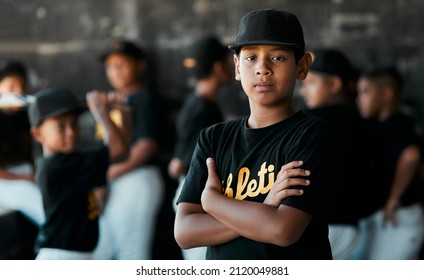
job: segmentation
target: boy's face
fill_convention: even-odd
[[[22,95],[25,93],[26,89],[26,83],[24,78],[20,76],[16,75],[10,75],[12,76],[7,76],[3,78],[0,82],[0,94],[3,93],[13,93],[17,94]]]
[[[330,103],[332,101],[334,94],[331,79],[329,76],[314,72],[311,71],[303,82],[300,89],[300,93],[304,99],[306,106],[311,109],[323,106]]]
[[[144,63],[122,54],[112,54],[107,57],[105,61],[105,65],[106,73],[108,80],[113,87],[118,90],[124,89],[138,84],[140,80],[140,76],[142,75],[142,71]]]
[[[78,128],[77,115],[74,113],[68,113],[61,115],[44,120],[42,124],[37,127],[32,129],[32,133],[35,139],[42,144],[43,148],[45,154],[62,153],[69,153],[74,151],[76,147],[79,132]]]
[[[378,117],[378,115],[382,109],[384,101],[383,98],[383,94],[379,88],[376,83],[366,78],[360,78],[357,85],[357,102],[360,113],[363,118],[369,118]]]
[[[267,107],[278,106],[284,104],[291,104],[291,99],[297,79],[302,80],[306,77],[309,65],[305,59],[305,55],[297,65],[295,61],[294,53],[291,49],[275,45],[255,45],[242,48],[238,56],[236,54],[234,57],[236,80],[240,81],[245,92],[248,96],[251,104]]]

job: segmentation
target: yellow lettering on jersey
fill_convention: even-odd
[[[230,173],[227,180],[224,194],[228,197],[234,198],[239,200],[243,200],[247,197],[255,197],[261,194],[267,194],[272,187],[275,181],[275,166],[271,164],[268,167],[265,161],[261,166],[259,171],[257,175],[257,179],[250,177],[251,172],[247,167],[243,167],[239,170],[237,178],[236,189],[236,193],[234,197],[234,191],[231,187],[232,182],[234,174]],[[268,182],[265,186],[266,178]],[[222,183],[224,184],[224,180]]]
[[[89,220],[93,220],[97,218],[99,215],[99,210],[97,206],[96,200],[93,192],[91,191],[89,192],[88,201],[88,218]]]

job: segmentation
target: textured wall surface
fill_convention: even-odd
[[[303,25],[308,48],[323,47],[337,47],[343,49],[359,68],[390,64],[398,66],[406,80],[405,98],[412,104],[424,104],[424,78],[424,39],[422,25],[422,14],[424,2],[419,0],[382,0],[378,1],[356,0],[265,0],[261,1],[237,0],[228,1],[210,0],[79,0],[67,1],[45,0],[28,1],[24,0],[0,0],[0,58],[11,57],[22,59],[32,70],[33,90],[50,85],[65,85],[80,94],[94,88],[108,88],[98,56],[110,38],[122,37],[135,40],[148,50],[154,66],[151,70],[159,86],[161,95],[177,100],[183,100],[187,82],[181,63],[182,50],[195,38],[207,33],[214,33],[220,36],[225,43],[232,43],[238,30],[239,20],[245,13],[253,9],[269,7],[291,11],[298,15]],[[229,115],[238,115],[246,113],[246,100],[238,84],[234,83],[223,94],[225,112]]]

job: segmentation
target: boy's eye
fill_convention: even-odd
[[[253,56],[247,56],[245,59],[248,61],[252,61],[256,59],[256,57],[252,55]]]
[[[282,56],[276,56],[272,57],[272,60],[277,61],[282,61],[286,60],[286,58]]]

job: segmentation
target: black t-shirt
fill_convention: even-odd
[[[337,179],[334,203],[329,214],[329,224],[351,224],[356,225],[359,219],[370,214],[372,207],[369,198],[375,185],[374,176],[369,176],[371,172],[375,172],[373,168],[374,157],[370,150],[374,149],[372,136],[369,132],[364,121],[360,116],[354,107],[342,105],[332,105],[318,108],[305,110],[306,114],[319,117],[328,122],[333,129],[336,141],[336,147],[339,161],[337,175]]]
[[[132,122],[133,136],[132,141],[135,142],[142,138],[149,138],[154,140],[158,140],[159,130],[158,123],[159,117],[157,99],[155,92],[146,88],[140,88],[138,91],[131,95],[130,95],[128,103],[131,108]]]
[[[30,126],[26,110],[9,114],[5,113],[0,110],[0,167],[3,168],[27,162],[32,162],[32,150],[30,131]]]
[[[332,259],[328,236],[327,213],[334,184],[335,155],[334,150],[334,137],[328,124],[317,118],[298,112],[290,118],[270,126],[258,129],[247,129],[247,118],[215,125],[202,131],[194,153],[184,187],[178,201],[200,204],[201,195],[207,178],[206,158],[210,156],[215,159],[218,174],[223,183],[226,196],[241,200],[247,200],[262,203],[270,189],[279,171],[283,165],[295,160],[304,160],[304,168],[311,170],[310,180],[311,184],[304,188],[303,196],[295,196],[287,198],[280,203],[311,213],[312,219],[300,239],[293,245],[286,247],[281,247],[274,245],[255,241],[242,237],[221,245],[208,247],[207,259]]]
[[[182,160],[185,164],[189,165],[194,150],[201,130],[212,125],[223,121],[223,116],[217,104],[197,95],[193,94],[186,99],[176,122],[177,134],[177,142],[175,147],[174,156]]]
[[[60,153],[39,159],[37,163],[36,179],[42,193],[43,203],[46,217],[46,221],[40,231],[38,242],[38,248],[53,248],[76,251],[91,251],[95,248],[98,238],[98,218],[99,212],[93,195],[92,188],[106,185],[106,174],[109,163],[109,158],[107,146],[94,151],[80,152],[76,152],[64,154]]]
[[[381,123],[374,123],[379,136],[380,147],[379,164],[380,181],[377,203],[377,207],[383,207],[388,199],[393,181],[399,157],[405,148],[412,145],[419,147],[419,141],[412,122],[411,118],[402,113],[398,112],[391,115],[388,119]],[[419,185],[417,173],[401,197],[400,201],[403,206],[407,206],[412,204],[418,202],[418,192]]]

